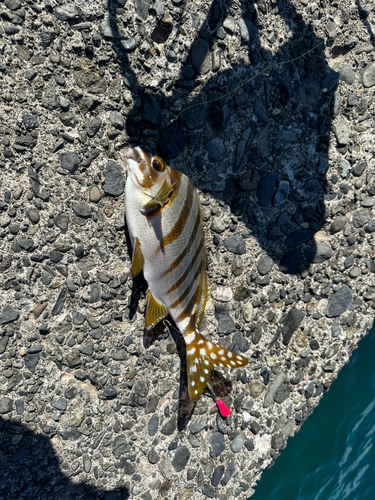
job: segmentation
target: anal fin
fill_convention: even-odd
[[[135,239],[132,262],[131,270],[132,274],[133,277],[137,276],[141,271],[143,267],[144,262],[144,258],[141,250],[140,245],[138,238],[135,238]]]
[[[199,398],[203,392],[211,372],[214,367],[220,367],[239,368],[248,364],[248,360],[244,357],[231,351],[210,342],[203,338],[199,333],[195,332],[194,340],[187,345],[187,371],[189,396],[193,401]]]
[[[159,304],[154,298],[149,289],[147,292],[147,306],[145,318],[145,326],[146,330],[152,329],[158,323],[164,319],[168,314],[168,310],[163,304]]]

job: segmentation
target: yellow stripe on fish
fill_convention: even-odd
[[[143,272],[148,285],[146,313],[145,319],[146,329],[151,329],[169,314],[183,335],[186,343],[187,357],[188,387],[190,398],[194,401],[202,394],[212,369],[216,366],[233,368],[244,366],[248,363],[246,358],[214,344],[203,338],[198,329],[202,320],[207,298],[206,253],[204,245],[204,235],[201,209],[197,192],[191,180],[184,174],[167,166],[163,160],[138,147],[127,151],[127,176],[125,192],[125,208],[127,223],[133,247],[133,275],[138,274],[143,264]]]

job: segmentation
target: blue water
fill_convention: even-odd
[[[367,337],[360,341],[358,349],[354,352],[348,364],[343,368],[338,377],[312,414],[302,426],[301,430],[293,438],[289,438],[287,447],[276,461],[274,466],[264,472],[251,500],[375,500],[375,324]]]

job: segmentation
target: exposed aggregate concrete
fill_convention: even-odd
[[[250,498],[262,471],[271,465],[316,406],[371,325],[375,307],[375,270],[374,91],[375,87],[374,14],[370,3],[296,0],[226,1],[135,0],[97,1],[5,0],[0,9],[0,176],[0,437],[5,452],[1,457],[0,499],[32,498],[187,499]],[[208,259],[209,297],[201,331],[211,340],[246,355],[251,362],[246,369],[213,374],[212,385],[231,410],[231,416],[222,420],[211,397],[203,396],[194,407],[187,399],[183,340],[171,329],[159,331],[156,339],[143,337],[145,288],[141,280],[132,280],[124,214],[124,150],[131,145],[143,145],[191,177],[201,195]],[[175,122],[170,120],[190,104],[207,103],[184,111]]]

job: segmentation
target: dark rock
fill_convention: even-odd
[[[254,101],[254,113],[258,119],[258,120],[263,121],[267,118],[267,112],[263,99],[262,99],[259,98]]]
[[[261,428],[260,424],[255,420],[252,420],[250,424],[250,428],[254,435],[256,435],[260,432]]]
[[[218,321],[218,330],[217,330],[219,334],[228,334],[233,332],[236,330],[235,325],[233,320],[230,316],[228,306],[221,304],[215,304],[215,316]]]
[[[76,5],[73,3],[68,3],[70,4],[65,4],[60,6],[56,8],[55,13],[56,18],[60,20],[60,21],[64,21],[68,22],[72,24],[79,22],[80,19],[79,12]]]
[[[123,116],[120,113],[116,111],[111,111],[109,115],[109,120],[112,125],[116,128],[121,130],[124,129],[125,123]]]
[[[342,230],[346,225],[348,221],[347,217],[345,215],[343,216],[337,216],[333,222],[332,223],[330,229],[332,233],[336,233]]]
[[[281,404],[289,395],[291,390],[289,384],[288,384],[284,382],[284,383],[280,385],[275,394],[273,400],[278,403]]]
[[[148,459],[151,464],[155,464],[160,460],[160,456],[155,449],[155,448],[152,447],[149,452],[148,455]]]
[[[190,453],[189,449],[185,446],[177,448],[175,455],[172,461],[172,465],[174,469],[176,472],[180,472],[184,469],[188,462],[190,458]]]
[[[368,164],[364,161],[360,161],[355,165],[351,171],[352,174],[357,177],[360,177],[363,173],[367,165]]]
[[[284,273],[297,274],[300,266],[300,259],[301,255],[300,250],[294,250],[284,253],[284,254],[281,259],[279,265],[279,269]]]
[[[230,252],[234,254],[242,255],[246,253],[246,243],[241,236],[234,236],[232,237],[224,240],[223,242],[223,246]]]
[[[15,321],[18,320],[19,316],[20,316],[19,312],[15,310],[12,306],[8,305],[6,305],[3,309],[0,315],[0,325],[7,324]]]
[[[230,449],[235,453],[237,453],[241,451],[245,441],[245,437],[242,431],[238,431],[240,432],[237,432],[232,442],[231,441]]]
[[[0,338],[0,355],[4,353],[8,344],[9,338],[8,336],[2,336],[4,337]]]
[[[367,208],[362,210],[357,210],[357,211],[353,213],[352,220],[353,225],[357,228],[361,227],[371,220],[371,216],[370,212]]]
[[[136,0],[135,2],[137,15],[143,20],[146,20],[148,16],[151,0]]]
[[[274,173],[268,173],[262,180],[258,181],[257,190],[258,204],[261,206],[266,206],[270,204],[272,200],[275,189],[276,184],[278,177],[278,175]]]
[[[38,116],[36,115],[34,115],[24,114],[22,117],[24,125],[28,130],[32,130],[38,128],[39,126]]]
[[[36,366],[38,363],[40,358],[39,354],[27,354],[24,358],[25,365],[33,374],[35,371]]]
[[[161,429],[161,431],[160,431],[163,435],[168,436],[172,435],[175,431],[177,426],[177,421],[176,416],[173,416]]]
[[[236,467],[235,462],[233,461],[231,461],[226,468],[223,479],[222,478],[221,484],[224,486],[229,482],[231,478],[235,471]]]
[[[65,411],[67,407],[67,400],[64,398],[60,398],[56,401],[52,402],[52,406],[57,409],[63,411]]]
[[[94,345],[92,342],[87,344],[86,345],[79,348],[79,351],[80,353],[85,355],[90,356],[93,354],[94,349]]]
[[[2,397],[0,397],[0,414],[5,414],[10,413],[13,409],[13,401],[11,398],[4,396]]]
[[[209,498],[215,498],[216,494],[215,490],[212,486],[208,484],[204,484],[202,488],[202,493]]]
[[[103,393],[103,397],[107,399],[115,399],[113,398],[117,397],[117,391],[113,386],[109,386],[109,387],[105,389]]]
[[[68,353],[66,356],[66,363],[69,368],[74,368],[80,365],[81,363],[81,359],[78,352]]]
[[[208,440],[209,444],[211,447],[210,456],[213,458],[217,457],[224,451],[225,447],[225,442],[223,434],[220,434],[222,433],[214,431],[210,436]]]
[[[340,71],[340,80],[343,81],[349,85],[353,85],[355,78],[355,73],[351,66],[350,66],[346,64],[344,65],[343,65]]]
[[[120,44],[123,51],[124,51],[128,53],[133,52],[137,47],[138,43],[136,38],[134,37],[133,37],[126,40],[122,40]]]
[[[282,328],[283,344],[288,345],[290,341],[293,334],[301,323],[304,318],[305,314],[303,311],[293,308],[283,317],[282,322],[283,326]]]
[[[27,251],[29,251],[33,248],[34,244],[34,243],[33,239],[29,238],[20,238],[18,241],[18,243],[21,249],[23,249]]]
[[[193,420],[189,428],[191,434],[197,434],[207,427],[207,417],[205,414],[204,416],[198,417]]]
[[[116,459],[119,459],[121,455],[130,452],[130,447],[126,438],[124,434],[123,434],[116,436],[113,442],[112,452]]]
[[[326,315],[327,317],[331,318],[340,316],[344,311],[348,309],[352,300],[352,290],[346,285],[342,286],[337,292],[333,293],[329,299]]]
[[[102,124],[102,118],[101,120],[100,116],[97,116],[92,119],[88,128],[87,129],[87,133],[89,137],[93,137],[100,129]]]
[[[331,258],[333,254],[332,248],[327,244],[317,244],[311,248],[305,250],[305,255],[308,260],[313,263],[321,263]]]
[[[286,244],[291,247],[295,248],[304,243],[313,236],[314,232],[315,231],[304,229],[299,229],[301,230],[297,230],[290,234],[286,240]]]
[[[136,394],[140,397],[147,397],[149,389],[149,382],[146,380],[137,380],[134,384],[133,388]]]
[[[375,83],[375,62],[371,62],[365,69],[363,73],[362,78],[363,86],[366,88],[372,87]]]
[[[91,217],[92,213],[91,207],[86,203],[82,202],[73,201],[72,203],[72,207],[77,216],[84,218],[86,218]]]
[[[85,89],[89,92],[95,94],[103,94],[106,90],[106,79],[102,77],[98,70],[97,66],[87,58],[80,58],[77,62],[75,66],[74,76],[77,84],[83,89]]]
[[[79,166],[79,159],[77,154],[73,152],[69,152],[65,153],[60,154],[60,163],[62,168],[66,170],[71,174],[75,173]]]
[[[211,485],[214,487],[218,486],[219,483],[224,473],[225,468],[224,465],[220,465],[216,467],[211,478]]]
[[[72,313],[72,318],[74,326],[75,325],[81,325],[85,322],[86,318],[86,315],[80,312],[76,311]]]
[[[209,46],[206,40],[202,38],[197,38],[193,43],[191,51],[191,61],[197,73],[202,75],[206,73],[211,70],[212,66],[212,60]]]
[[[28,218],[32,224],[37,224],[40,220],[40,216],[38,210],[34,209],[30,209],[26,211],[26,214]]]
[[[158,429],[159,423],[159,418],[157,414],[154,414],[150,419],[148,423],[148,433],[151,437],[155,435]]]
[[[52,316],[56,316],[60,314],[62,311],[65,303],[67,290],[66,289],[62,289],[64,290],[61,290],[58,296],[55,304],[51,312],[51,314]]]
[[[280,433],[278,434],[274,434],[271,439],[271,445],[274,450],[281,450],[286,448],[287,441],[284,435]]]
[[[123,193],[125,184],[124,185],[124,180],[122,172],[118,164],[113,161],[107,163],[105,174],[105,181],[102,187],[105,194],[112,196],[119,196]]]
[[[146,415],[147,414],[154,413],[157,407],[159,401],[159,397],[158,396],[154,394],[155,395],[151,395],[146,404],[144,410]]]

